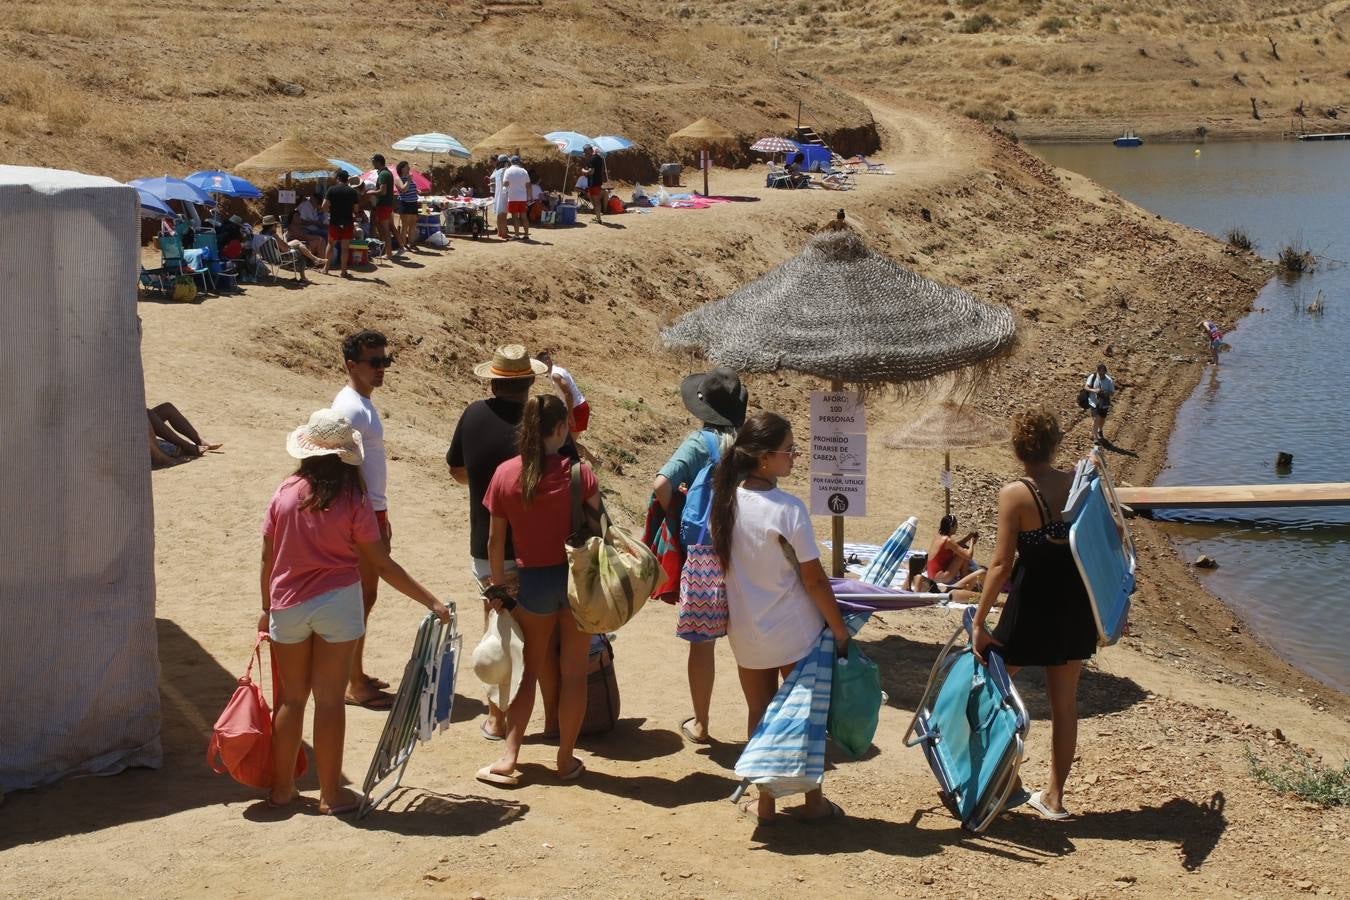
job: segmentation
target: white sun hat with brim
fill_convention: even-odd
[[[507,709],[520,686],[523,674],[523,634],[518,623],[508,610],[495,610],[490,613],[485,633],[473,652],[473,667],[475,674],[486,686],[489,701],[500,709]]]
[[[307,423],[296,429],[287,437],[287,450],[291,456],[298,459],[326,455],[337,455],[343,463],[354,466],[360,466],[364,458],[362,439],[350,421],[338,412],[331,409],[322,409],[314,412]]]
[[[476,377],[487,379],[506,379],[530,377],[547,374],[548,366],[531,356],[523,345],[514,344],[498,347],[491,360],[477,365],[472,369]]]

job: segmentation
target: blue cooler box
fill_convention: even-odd
[[[577,215],[577,206],[575,201],[565,201],[558,207],[555,222],[557,227],[570,227],[576,225]]]

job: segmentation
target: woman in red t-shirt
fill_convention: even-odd
[[[315,703],[313,748],[320,789],[319,813],[340,814],[358,810],[361,796],[341,786],[345,714],[344,698],[357,643],[364,636],[365,626],[358,558],[369,564],[392,587],[431,609],[445,624],[449,622],[449,609],[389,557],[360,474],[363,450],[359,434],[344,416],[327,408],[316,412],[286,440],[289,454],[301,460],[299,468],[275,491],[264,520],[261,579],[262,611],[257,630],[269,633],[279,685],[272,737],[274,772],[268,804],[280,808],[299,798],[294,781],[305,710],[312,693]]]
[[[508,525],[519,567],[515,614],[524,636],[524,666],[521,684],[507,711],[507,732],[503,757],[476,773],[480,781],[512,786],[518,783],[516,766],[524,734],[534,706],[536,681],[551,663],[551,648],[557,643],[559,742],[556,773],[562,781],[576,780],[586,768],[572,753],[586,709],[587,667],[590,635],[578,630],[568,605],[568,571],[565,544],[571,530],[571,463],[558,454],[568,435],[566,406],[557,395],[535,396],[527,401],[516,432],[519,455],[498,465],[482,501],[491,513],[488,548],[492,585],[506,584],[505,549]],[[583,501],[598,511],[600,503],[598,483],[590,467],[579,461]]]

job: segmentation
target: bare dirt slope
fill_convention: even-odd
[[[720,647],[712,748],[686,746],[677,729],[685,714],[684,653],[669,606],[651,606],[621,632],[616,647],[624,708],[620,730],[583,747],[589,773],[575,786],[553,783],[546,743],[526,747],[524,787],[507,793],[475,783],[472,773],[495,754],[476,731],[483,704],[469,671],[461,672],[460,723],[414,755],[401,794],[359,823],[277,813],[202,764],[206,736],[244,661],[256,615],[258,527],[268,496],[290,467],[283,434],[329,400],[340,383],[337,338],[358,325],[385,329],[399,360],[378,400],[387,422],[395,555],[417,576],[460,604],[469,646],[480,634],[467,568],[466,492],[447,479],[442,455],[463,404],[482,393],[469,368],[508,339],[549,346],[580,380],[595,409],[591,439],[611,506],[634,518],[654,472],[690,425],[674,387],[695,364],[653,350],[658,323],[761,273],[788,256],[840,203],[874,246],[924,272],[1012,304],[1024,323],[1020,352],[973,401],[992,415],[1041,399],[1054,403],[1071,427],[1066,456],[1085,447],[1087,426],[1070,415],[1079,374],[1111,344],[1121,383],[1121,440],[1141,452],[1133,478],[1159,463],[1172,411],[1201,371],[1190,329],[1201,288],[1226,310],[1244,306],[1263,277],[1260,264],[1049,169],[974,122],[875,97],[894,177],[863,177],[855,194],[770,192],[758,202],[617,217],[611,226],[538,233],[538,245],[455,242],[453,249],[301,290],[266,287],[196,305],[142,304],[148,395],[177,402],[225,452],[156,474],[158,596],[167,759],[164,770],[74,781],[6,798],[0,829],[0,894],[15,896],[199,895],[794,896],[1190,894],[1284,896],[1298,891],[1345,892],[1337,873],[1350,841],[1350,812],[1318,810],[1276,794],[1246,775],[1245,750],[1287,761],[1293,742],[1335,762],[1349,755],[1346,704],[1274,661],[1216,604],[1186,587],[1185,570],[1161,542],[1145,537],[1146,568],[1134,636],[1093,663],[1083,683],[1080,760],[1068,789],[1077,820],[1056,826],[1015,813],[978,838],[964,835],[940,806],[921,755],[900,742],[933,657],[956,623],[951,613],[921,610],[874,618],[860,638],[882,668],[888,693],[874,755],[856,764],[833,758],[826,789],[850,814],[839,825],[754,827],[727,802],[745,714],[728,649]],[[885,452],[875,442],[868,518],[849,522],[849,539],[881,540],[905,514],[920,514],[926,540],[940,508],[936,454]],[[419,613],[409,601],[385,591],[367,643],[372,672],[399,675]],[[961,455],[959,506],[988,525],[994,484],[1012,470],[1001,449]],[[804,429],[810,380],[787,375],[750,378],[755,404],[783,411]],[[1025,775],[1033,786],[1046,779],[1049,735],[1043,691],[1031,673],[1021,683],[1035,717]],[[377,713],[350,712],[345,772],[359,783],[384,720]],[[869,429],[879,439],[917,411],[879,398],[869,409]],[[716,188],[757,195],[758,174],[714,172]]]
[[[73,168],[124,179],[232,166],[283,137],[293,134],[319,153],[359,164],[406,135],[431,131],[448,132],[469,146],[514,120],[541,133],[556,130],[628,136],[654,161],[677,158],[665,137],[703,115],[713,115],[747,135],[784,132],[799,97],[818,110],[828,130],[868,129],[871,121],[861,103],[803,73],[777,71],[765,43],[724,24],[674,26],[647,6],[607,0],[523,0],[415,3],[409,0],[380,3],[259,0],[145,3],[120,0],[62,6],[46,0],[7,0],[0,18],[0,156],[10,163]]]
[[[1272,136],[1286,130],[1346,130],[1350,111],[1350,5],[1342,0],[1306,0],[1285,4],[1191,0],[1179,3],[1138,0],[1089,3],[1055,0],[831,0],[776,5],[716,0],[667,0],[671,14],[737,25],[769,42],[777,37],[784,69],[807,69],[938,104],[1032,138],[1101,139],[1131,126],[1147,138],[1194,139],[1201,128],[1211,137]],[[1254,98],[1260,120],[1251,115]]]

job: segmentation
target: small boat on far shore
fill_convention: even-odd
[[[1142,145],[1142,139],[1135,135],[1132,129],[1128,129],[1119,137],[1113,140],[1114,147],[1137,147]]]

